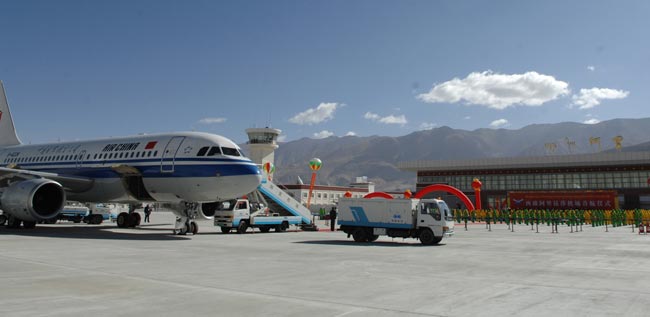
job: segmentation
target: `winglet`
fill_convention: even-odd
[[[16,145],[22,144],[17,135],[9,108],[4,88],[2,81],[0,81],[0,147]]]

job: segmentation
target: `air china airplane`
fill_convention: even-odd
[[[113,202],[130,203],[146,201],[171,203],[173,211],[177,217],[174,234],[198,233],[198,226],[194,219],[211,219],[219,201],[236,198],[254,191],[261,182],[262,176],[258,167],[249,159],[243,156],[239,147],[229,139],[218,135],[196,132],[179,132],[73,142],[67,142],[33,145],[23,145],[17,136],[2,83],[0,80],[0,167],[0,183],[0,207],[7,218],[7,227],[14,228],[34,228],[37,222],[54,218],[60,213],[67,199],[83,202]],[[140,223],[139,213],[120,213],[117,220],[118,227],[134,227]]]

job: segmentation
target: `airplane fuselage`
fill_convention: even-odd
[[[2,165],[19,169],[80,177],[91,179],[93,183],[73,188],[66,188],[67,199],[89,202],[124,202],[147,201],[174,202],[210,202],[235,198],[246,192],[255,191],[261,180],[261,173],[256,165],[242,155],[238,146],[228,139],[214,134],[194,132],[182,132],[106,139],[91,141],[66,142],[36,145],[22,145],[10,146],[0,149],[0,161]]]

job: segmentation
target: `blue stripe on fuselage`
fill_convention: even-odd
[[[27,170],[55,173],[63,175],[72,175],[93,178],[112,178],[119,177],[119,174],[113,170],[112,166],[117,164],[130,166],[139,170],[143,177],[205,177],[226,176],[251,175],[258,175],[261,173],[257,167],[249,161],[237,160],[209,160],[221,163],[219,164],[206,164],[210,161],[191,159],[177,159],[174,165],[174,173],[165,172],[161,174],[161,166],[160,159],[154,160],[123,160],[81,163],[81,167],[77,167],[74,163],[67,164],[53,163],[40,163],[24,164],[20,166]],[[187,162],[198,162],[202,164],[183,164]],[[135,164],[150,163],[145,165],[132,165]],[[171,165],[166,164],[166,168],[171,168]],[[231,164],[224,164],[224,162],[234,162]]]

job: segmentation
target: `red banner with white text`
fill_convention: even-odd
[[[597,209],[610,210],[618,208],[618,195],[616,191],[533,191],[529,192],[508,192],[508,201],[510,209],[569,209],[590,210]]]

